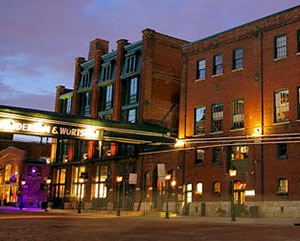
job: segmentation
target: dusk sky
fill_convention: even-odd
[[[299,0],[149,0],[14,0],[8,1],[0,0],[0,105],[8,105],[54,111],[55,86],[64,85],[68,88],[73,88],[74,74],[74,59],[79,56],[86,57],[88,53],[89,41],[95,38],[101,38],[110,41],[110,51],[115,49],[117,39],[125,38],[133,42],[141,39],[141,31],[146,28],[150,28],[162,33],[190,41],[194,41],[265,16],[293,7],[300,4]]]

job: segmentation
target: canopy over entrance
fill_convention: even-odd
[[[151,145],[170,144],[175,143],[175,138],[170,137],[168,129],[163,128],[156,126],[126,123],[121,121],[104,120],[100,119],[63,114],[35,109],[31,109],[0,105],[0,132],[17,134],[21,134],[59,138],[81,139],[88,140],[98,140],[118,142],[123,142],[135,144],[147,144]]]

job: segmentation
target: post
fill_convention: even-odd
[[[165,218],[168,219],[169,219],[169,207],[168,209],[169,203],[169,191],[170,187],[169,182],[171,181],[167,180],[166,183],[167,181],[167,197],[166,210],[166,214]]]
[[[123,177],[121,176],[117,176],[116,179],[116,183],[117,183],[119,187],[118,194],[118,203],[117,216],[120,216],[120,212],[121,198],[121,183],[123,179]]]
[[[231,221],[234,222],[236,221],[235,213],[234,198],[234,182],[232,178],[231,183],[231,193],[232,191],[231,196]]]
[[[82,186],[85,182],[85,181],[83,177],[79,177],[79,198],[78,209],[78,213],[81,213],[82,199],[82,194],[81,190],[83,186]]]

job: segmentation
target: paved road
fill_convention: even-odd
[[[0,210],[0,241],[84,241],[102,241],[106,240],[117,241],[192,241],[230,241],[249,241],[247,240],[264,241],[300,241],[300,227],[288,225],[273,225],[229,223],[219,223],[205,222],[194,219],[185,219],[175,218],[168,220],[162,218],[152,217],[124,217],[108,216],[82,215],[57,213],[12,212]]]

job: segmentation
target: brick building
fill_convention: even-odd
[[[209,37],[184,45],[182,49],[182,64],[180,98],[179,137],[185,142],[183,159],[185,164],[185,189],[186,197],[185,201],[191,214],[212,216],[221,215],[230,215],[230,195],[233,186],[234,200],[237,212],[243,214],[258,215],[262,217],[289,217],[299,215],[300,193],[300,148],[299,144],[300,130],[300,107],[299,102],[300,88],[300,65],[300,6],[293,8],[268,16]],[[232,178],[227,174],[230,168],[237,168],[237,176]]]
[[[78,200],[84,199],[86,208],[101,209],[115,209],[118,205],[127,210],[139,209],[142,207],[162,209],[163,185],[158,180],[157,163],[163,164],[162,169],[171,172],[176,176],[175,172],[177,165],[171,158],[169,154],[161,154],[155,157],[151,153],[156,150],[169,149],[169,145],[151,145],[156,141],[138,142],[133,138],[134,131],[126,129],[132,126],[138,129],[151,128],[159,132],[166,130],[168,136],[175,140],[177,136],[180,80],[181,46],[187,42],[146,29],[142,33],[142,39],[134,43],[130,43],[124,39],[117,41],[117,50],[108,52],[108,41],[97,39],[90,42],[88,59],[76,58],[75,71],[74,90],[67,89],[63,86],[57,86],[56,103],[56,112],[81,118],[99,119],[107,126],[101,139],[96,141],[77,140],[65,138],[54,138],[52,152],[52,176],[53,180],[51,194],[54,207],[76,207]],[[110,136],[110,126],[114,123],[124,130],[117,136]],[[116,183],[116,176],[122,176],[123,180],[121,184]],[[80,183],[80,177],[85,177],[85,182]],[[151,203],[150,207],[144,203]]]

